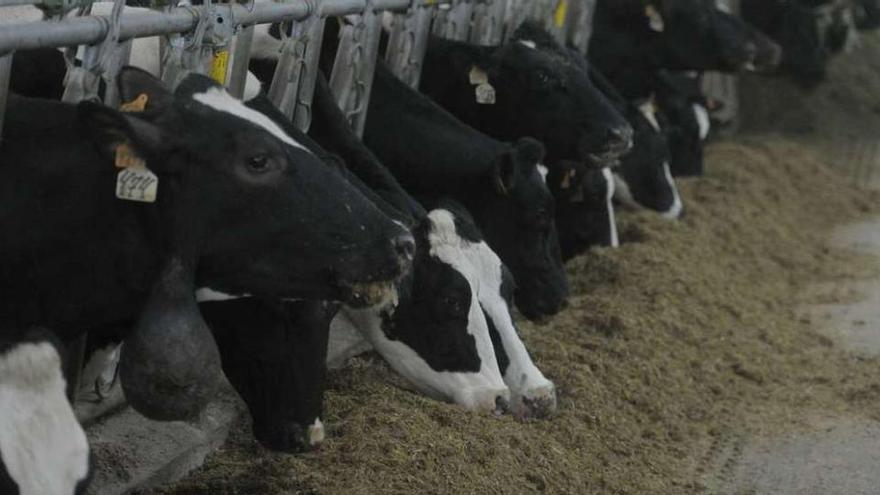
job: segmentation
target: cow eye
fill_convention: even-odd
[[[269,170],[270,160],[268,155],[261,154],[252,156],[247,159],[247,166],[249,170],[254,173],[263,173]]]
[[[460,299],[454,296],[444,296],[441,300],[441,304],[448,313],[452,315],[459,315],[463,314],[464,305]]]

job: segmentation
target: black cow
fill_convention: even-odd
[[[516,31],[513,42],[499,47],[485,47],[433,38],[429,45],[420,89],[466,123],[496,138],[513,140],[523,136],[533,136],[543,141],[547,149],[546,163],[550,177],[560,177],[559,181],[549,181],[548,186],[555,199],[556,218],[559,222],[559,235],[567,244],[565,251],[580,253],[598,238],[605,246],[612,242],[612,228],[605,222],[613,215],[604,207],[597,211],[588,208],[605,204],[603,195],[589,199],[590,190],[559,190],[560,186],[578,187],[587,183],[560,180],[571,170],[564,162],[585,161],[598,168],[614,163],[632,144],[632,129],[571,58],[569,52],[558,45],[546,31],[533,23],[525,23]],[[482,104],[474,95],[484,78],[494,91],[494,103]],[[597,225],[596,218],[604,219]]]
[[[626,97],[634,96],[632,91],[622,86],[627,72],[636,69],[713,70],[728,72],[752,68],[756,63],[759,51],[754,29],[735,17],[718,9],[713,0],[599,0],[596,6],[589,52],[590,60],[618,86]],[[634,80],[630,84],[639,84]]]
[[[783,47],[783,54],[781,67],[799,82],[806,86],[814,86],[825,78],[827,64],[832,54],[841,51],[851,35],[851,11],[846,3],[828,0],[741,0],[741,11],[744,19],[766,33]]]
[[[861,30],[872,30],[880,28],[880,0],[855,0],[853,7],[854,19],[857,27]]]
[[[354,304],[367,304],[405,270],[413,243],[411,235],[378,211],[367,199],[293,139],[243,106],[206,77],[192,76],[172,95],[156,78],[131,68],[120,75],[120,88],[124,101],[145,100],[144,112],[126,115],[88,102],[78,105],[11,97],[0,155],[0,197],[5,205],[0,222],[5,233],[0,248],[5,256],[0,271],[7,293],[0,304],[0,321],[10,329],[46,325],[67,341],[86,327],[110,325],[139,316],[122,354],[121,371],[127,398],[141,412],[158,419],[189,417],[213,396],[219,364],[219,355],[194,303],[195,287],[207,287],[229,293],[343,299]],[[114,154],[123,154],[122,144],[145,160],[155,175],[114,167]],[[134,180],[160,182],[154,203],[122,201],[112,194],[150,200],[135,189],[122,189]]]

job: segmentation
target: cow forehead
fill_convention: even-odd
[[[213,87],[204,92],[192,95],[193,100],[217,111],[222,112],[245,121],[260,128],[269,133],[284,143],[307,152],[311,153],[307,148],[292,138],[279,126],[267,116],[246,106],[239,100],[233,97],[221,88]]]

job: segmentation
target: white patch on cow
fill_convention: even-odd
[[[193,94],[192,98],[196,101],[215,110],[226,113],[246,121],[261,128],[283,142],[289,145],[311,153],[308,149],[285,133],[275,122],[265,115],[244,105],[241,100],[236,99],[220,88],[213,87],[202,93]]]
[[[668,219],[678,219],[683,210],[683,204],[670,170],[669,162],[664,162],[663,165],[664,176],[673,194],[673,203],[669,210],[661,213],[661,216]]]
[[[344,311],[339,311],[330,326],[328,338],[328,346],[326,362],[327,368],[333,370],[343,368],[347,361],[351,358],[373,349],[372,345],[368,342],[351,321],[342,321],[348,318]]]
[[[308,427],[307,435],[309,446],[314,447],[318,445],[322,444],[325,439],[325,431],[324,426],[320,419],[321,418],[316,418],[313,424]]]
[[[233,300],[249,297],[249,294],[234,295],[225,293],[206,287],[197,289],[195,293],[196,301],[200,303],[205,302],[213,302]]]
[[[542,181],[546,184],[547,182],[547,178],[549,171],[547,167],[545,165],[541,164],[537,164],[537,169],[541,177]]]
[[[280,56],[283,45],[282,41],[272,37],[269,33],[270,24],[259,24],[254,27],[254,35],[251,47],[251,58],[255,59],[278,60]]]
[[[537,43],[531,40],[518,40],[518,43],[530,49],[535,50],[537,47]]]
[[[89,448],[85,433],[76,419],[65,393],[66,383],[61,370],[61,360],[54,346],[46,342],[20,344],[0,356],[0,456],[10,477],[18,485],[21,495],[71,495],[78,482],[86,477],[88,472]]]
[[[661,130],[659,123],[656,116],[656,110],[654,104],[652,100],[649,100],[639,105],[639,110],[640,112],[656,132],[660,132]]]
[[[614,185],[615,183],[613,197],[621,204],[635,210],[643,209],[643,206],[636,201],[632,193],[628,184],[622,176],[617,173],[613,173]]]
[[[615,209],[614,208],[613,199],[616,193],[616,183],[615,176],[610,169],[611,168],[606,167],[602,169],[602,174],[606,181],[606,189],[607,193],[606,198],[606,206],[608,210],[610,235],[610,247],[616,248],[620,246],[618,231],[616,221]]]
[[[485,364],[490,359],[481,357],[481,370],[475,373],[462,372],[436,371],[414,350],[400,341],[387,338],[382,329],[381,311],[374,308],[360,309],[344,307],[331,322],[331,332],[360,332],[393,369],[406,380],[412,389],[437,400],[453,402],[469,410],[480,411],[494,411],[496,407],[495,398],[499,396],[509,400],[509,391],[500,376],[494,354],[491,354],[491,364],[495,366],[494,374]],[[488,331],[484,316],[476,304],[472,304],[469,321],[482,320],[483,331],[488,335]],[[338,327],[350,325],[353,329],[342,329]]]
[[[699,135],[701,140],[706,140],[711,129],[711,124],[709,115],[707,110],[704,106],[697,103],[692,104],[693,111],[699,127]]]

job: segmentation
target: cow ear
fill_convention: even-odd
[[[517,167],[515,159],[510,153],[506,153],[495,163],[492,169],[492,179],[494,187],[497,193],[503,196],[508,195],[514,188],[516,184]]]
[[[144,119],[117,111],[96,103],[83,102],[78,105],[79,120],[91,135],[93,141],[107,157],[116,161],[119,166],[128,166],[123,163],[119,163],[119,159],[136,160],[146,160],[151,157],[155,157],[168,149],[171,140],[165,136],[160,127]],[[120,146],[130,155],[120,159]]]
[[[140,112],[149,117],[160,114],[169,108],[173,99],[172,94],[162,81],[145,71],[134,67],[124,67],[116,78],[123,109],[134,112]]]

